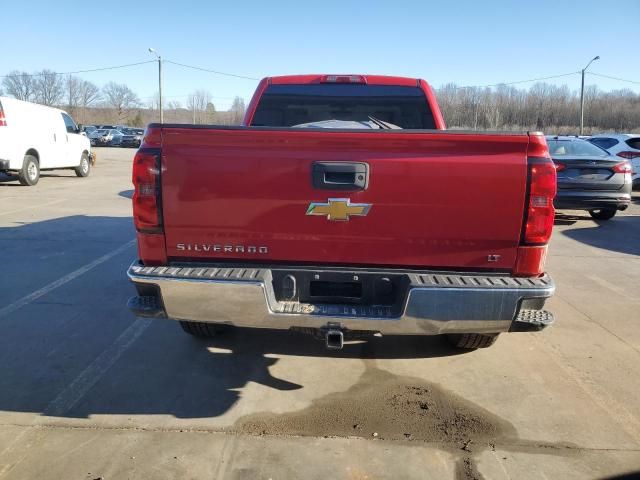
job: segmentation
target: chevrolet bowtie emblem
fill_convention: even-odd
[[[327,219],[331,221],[348,221],[351,216],[366,216],[371,208],[372,204],[352,204],[348,198],[330,198],[327,203],[315,202],[310,203],[310,204],[305,215],[315,215],[326,216]]]

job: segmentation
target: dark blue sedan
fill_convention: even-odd
[[[585,140],[576,137],[562,136],[546,136],[550,153],[556,167],[557,174],[558,190],[554,203],[555,209],[587,210],[594,219],[601,220],[607,220],[613,217],[617,211],[625,210],[630,205],[632,184],[632,168],[630,163],[610,154],[605,150]]]

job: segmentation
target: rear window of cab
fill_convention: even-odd
[[[423,91],[417,86],[372,85],[362,84],[326,84],[286,85],[278,84],[269,86],[262,95],[252,122],[252,126],[291,127],[308,123],[334,120],[353,121],[368,121],[370,116],[405,129],[435,129],[435,122]]]

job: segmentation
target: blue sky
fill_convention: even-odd
[[[640,66],[636,51],[640,42],[637,20],[640,15],[640,1],[591,2],[540,1],[521,6],[521,2],[483,2],[373,1],[360,2],[338,1],[192,1],[172,2],[137,0],[116,2],[40,1],[4,0],[0,12],[3,42],[0,48],[0,76],[14,69],[32,71],[47,68],[61,72],[144,61],[152,58],[146,49],[152,46],[168,60],[254,77],[296,73],[374,73],[423,77],[435,87],[451,81],[461,85],[483,85],[549,76],[580,70],[594,55],[602,58],[591,66],[591,71],[640,82]],[[186,94],[200,87],[210,91],[218,108],[227,108],[235,94],[249,99],[257,82],[215,75],[165,64],[164,88],[167,99],[185,102]],[[82,74],[81,77],[101,85],[111,80],[126,83],[142,97],[151,97],[157,90],[157,67],[153,63],[125,69]],[[604,90],[627,88],[640,92],[640,85],[589,76],[586,84],[596,84]],[[580,76],[574,76],[548,81],[579,88]]]

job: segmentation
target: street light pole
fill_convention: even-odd
[[[583,135],[584,121],[584,89],[585,73],[591,63],[595,61],[600,59],[600,57],[596,56],[582,69],[581,74],[581,86],[580,109],[580,135]]]
[[[163,123],[163,112],[162,89],[162,58],[153,48],[149,48],[149,52],[154,54],[156,56],[158,63],[158,73],[159,95],[159,105],[160,123]]]

